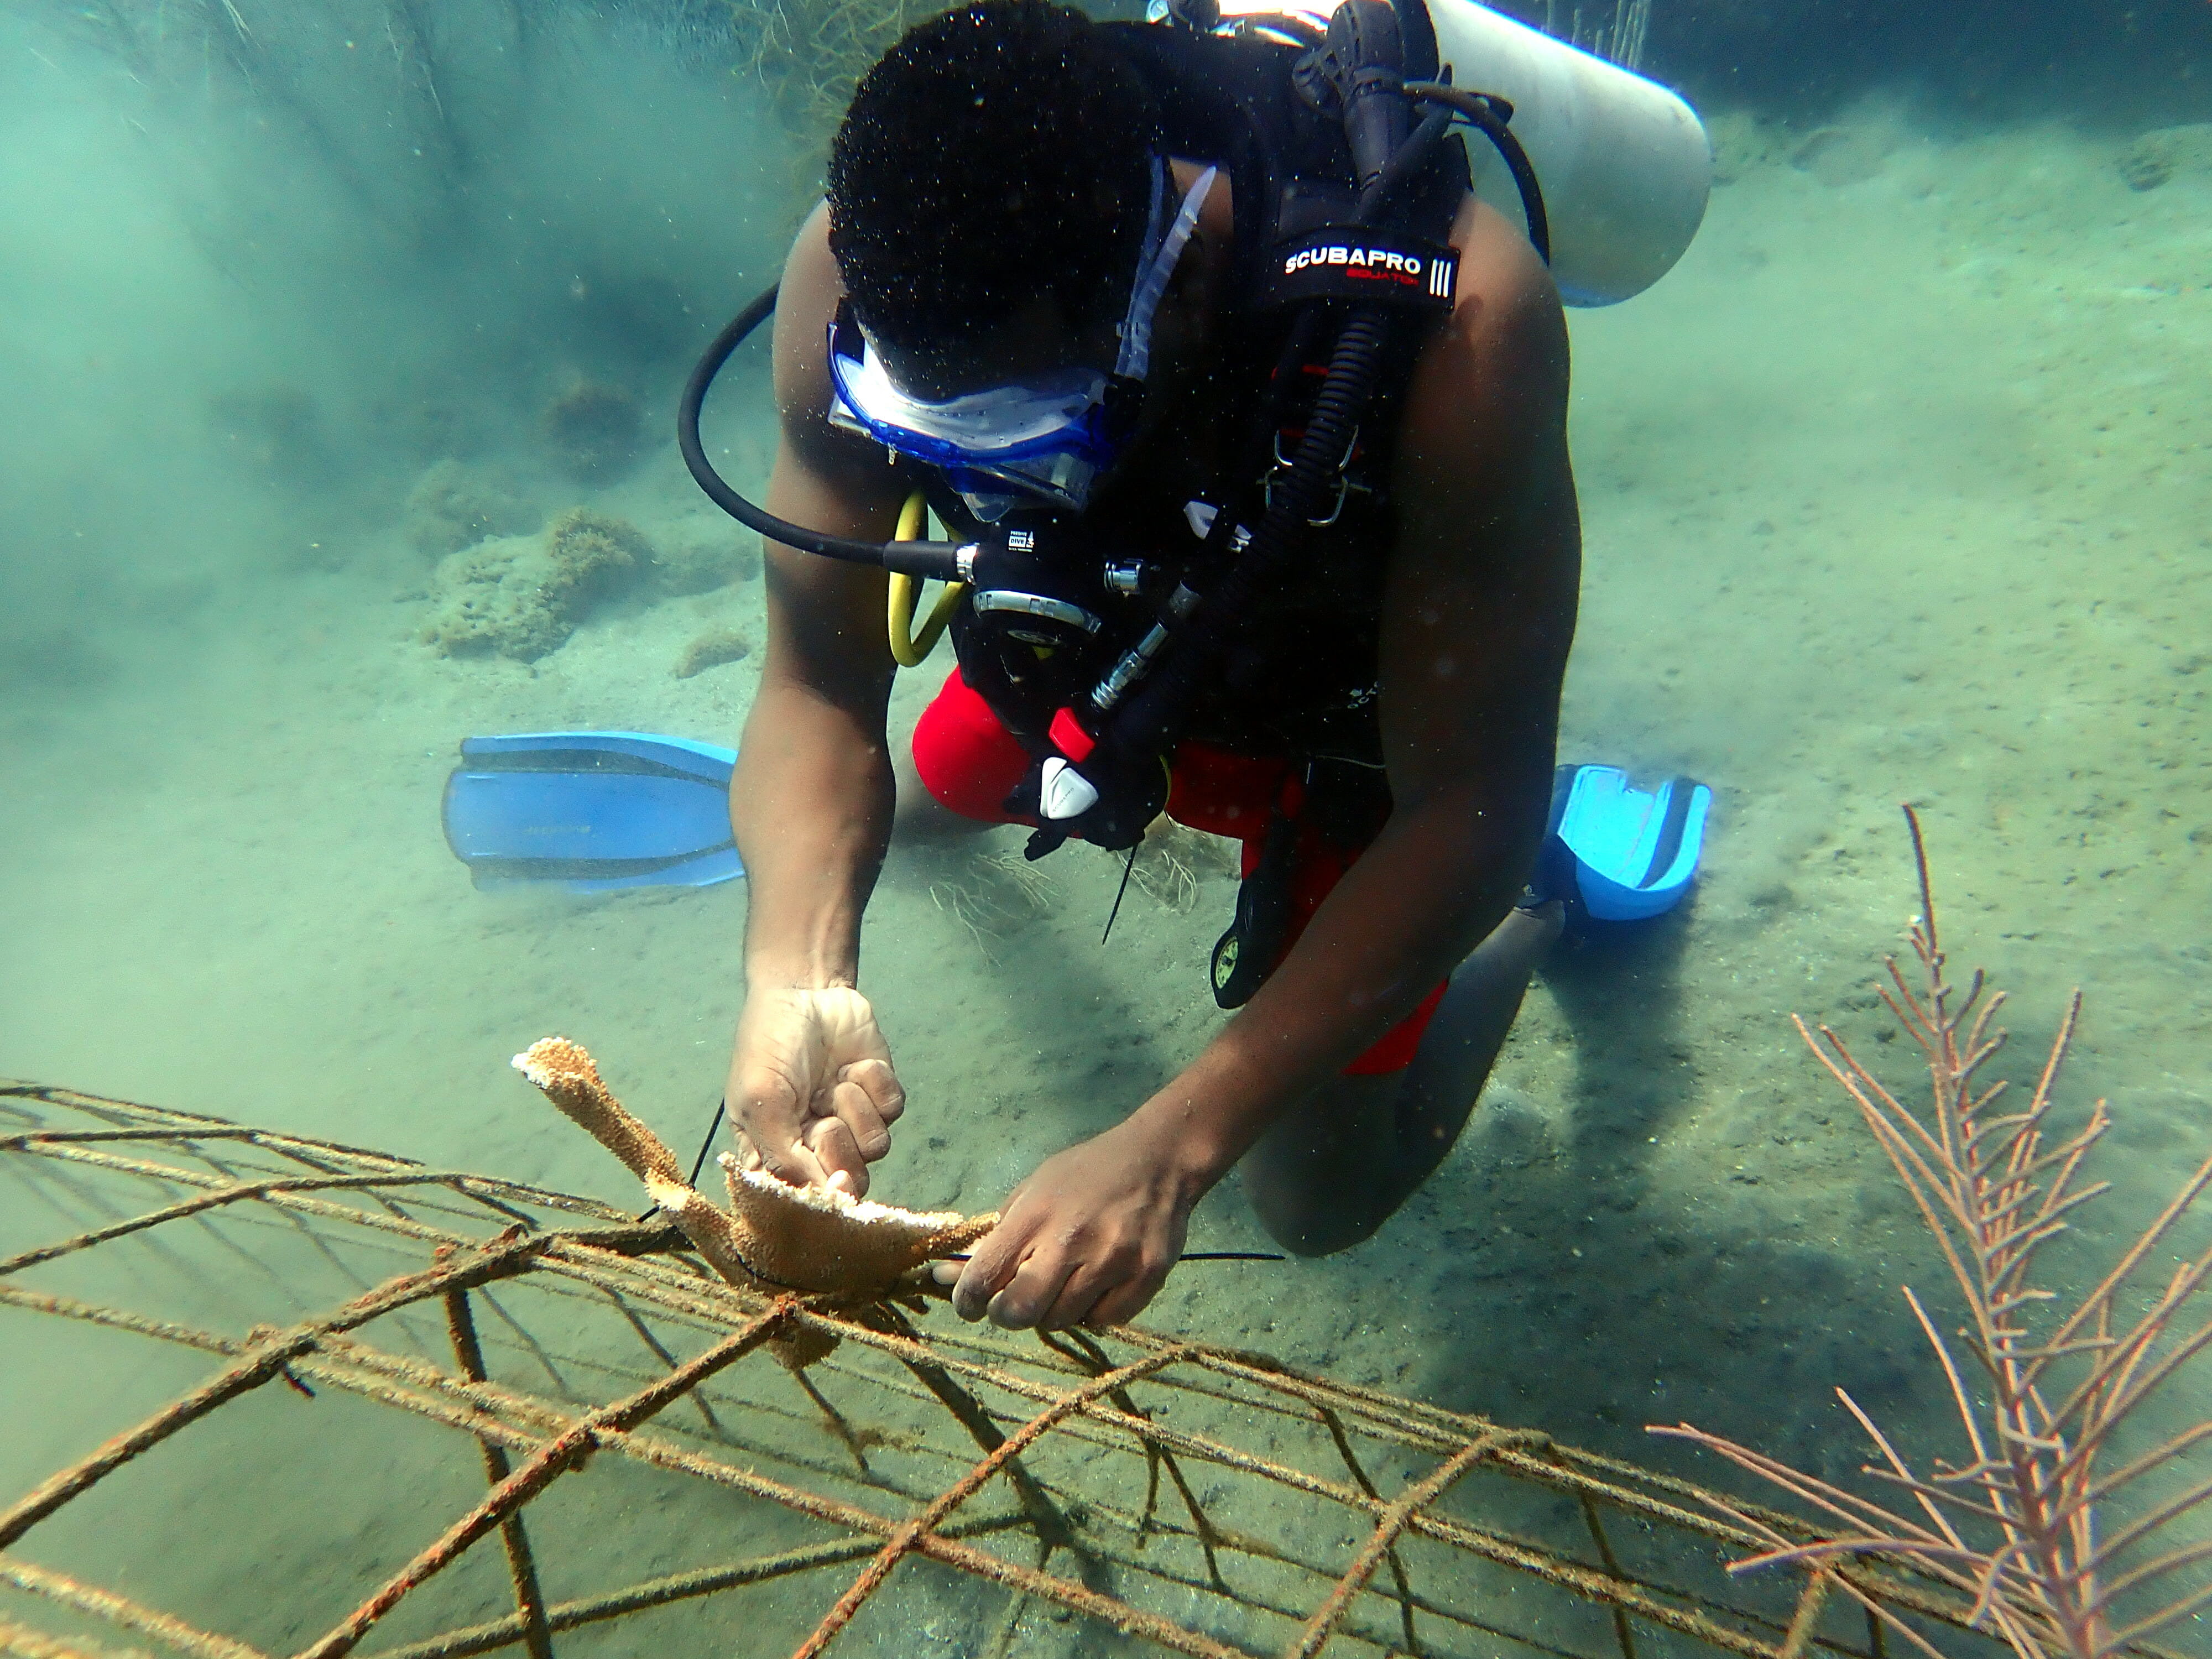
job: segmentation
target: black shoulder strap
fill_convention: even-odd
[[[1294,72],[1304,52],[1296,46],[1256,38],[1218,36],[1159,24],[1115,23],[1103,25],[1122,56],[1146,78],[1160,107],[1170,153],[1222,166],[1231,175],[1236,207],[1237,269],[1231,289],[1242,307],[1255,304],[1275,285],[1278,246],[1326,226],[1347,222],[1353,198],[1350,156],[1339,120],[1317,110],[1298,90]],[[1437,146],[1423,178],[1402,192],[1405,211],[1392,228],[1419,243],[1443,243],[1472,184],[1464,149],[1455,136]]]
[[[1261,255],[1273,240],[1274,205],[1281,197],[1286,167],[1284,120],[1295,49],[1272,43],[1196,33],[1181,27],[1143,23],[1110,23],[1103,26],[1118,50],[1146,79],[1161,111],[1165,148],[1172,154],[1218,166],[1230,174],[1235,212],[1236,271],[1230,289],[1234,296],[1252,293],[1261,272]]]

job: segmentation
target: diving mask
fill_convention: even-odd
[[[830,422],[941,471],[981,519],[994,521],[1024,497],[1079,513],[1097,481],[1115,462],[1134,429],[1136,408],[1148,372],[1152,320],[1218,170],[1206,167],[1170,217],[1167,163],[1156,158],[1152,212],[1119,337],[1118,357],[1111,374],[1078,366],[1023,384],[1011,384],[939,401],[915,398],[899,389],[848,307],[842,306],[829,334],[828,367],[833,386]]]

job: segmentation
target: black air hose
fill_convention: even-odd
[[[1405,144],[1401,145],[1376,179],[1362,191],[1354,215],[1357,223],[1372,226],[1391,208],[1393,198],[1416,171],[1427,164],[1456,112],[1447,106],[1432,110]]]
[[[1409,98],[1438,103],[1454,111],[1486,135],[1505,162],[1522,204],[1528,239],[1547,266],[1551,262],[1551,241],[1547,214],[1539,182],[1527,153],[1508,127],[1512,113],[1512,105],[1493,96],[1452,86],[1447,82],[1407,81],[1403,88]]]
[[[701,490],[727,514],[770,541],[832,559],[945,580],[957,579],[958,550],[953,544],[921,541],[882,544],[831,535],[792,523],[750,501],[723,479],[707,456],[698,428],[704,400],[714,380],[737,347],[775,313],[779,289],[771,286],[721,329],[695,366],[680,398],[678,413],[678,451]]]
[[[1364,307],[1354,313],[1338,337],[1323,384],[1290,468],[1251,538],[1181,630],[1182,637],[1138,694],[1114,716],[1103,738],[1108,746],[1124,756],[1164,753],[1202,682],[1237,627],[1298,551],[1309,521],[1320,516],[1376,386],[1388,332],[1389,315],[1382,307]]]

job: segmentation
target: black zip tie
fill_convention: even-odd
[[[719,1100],[704,1139],[702,1143],[690,1176],[690,1184],[696,1187],[726,1113],[726,1095]]]
[[[726,1095],[719,1100],[690,1173],[689,1184],[696,1188],[726,1114]],[[647,1222],[659,1210],[659,1206],[653,1204],[635,1218],[639,1223]]]
[[[1132,842],[1113,906],[1101,937],[1101,947],[1105,945],[1121,907],[1133,870],[1133,862],[1141,842]]]
[[[1178,1262],[1196,1261],[1242,1261],[1281,1262],[1289,1259],[1286,1255],[1276,1253],[1241,1251],[1200,1251],[1183,1253],[1176,1259]],[[959,1254],[937,1259],[963,1262],[972,1259],[969,1255]]]

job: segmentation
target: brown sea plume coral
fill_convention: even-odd
[[[623,1109],[604,1084],[588,1052],[568,1038],[542,1038],[512,1063],[565,1115],[582,1127],[642,1180],[651,1198],[726,1279],[744,1287],[773,1291],[796,1290],[860,1302],[881,1298],[916,1267],[964,1249],[997,1224],[995,1213],[966,1218],[954,1212],[915,1212],[858,1199],[836,1189],[797,1188],[764,1174],[745,1170],[727,1153],[721,1158],[732,1208],[726,1212],[688,1183],[670,1149]]]
[[[1923,907],[1909,934],[1918,971],[1909,977],[1892,957],[1881,996],[1927,1058],[1932,1103],[1922,1113],[1903,1105],[1832,1029],[1796,1023],[1800,1036],[1858,1107],[1936,1239],[1965,1306],[1963,1368],[1919,1297],[1904,1292],[1946,1376],[1968,1455],[1915,1468],[1850,1395],[1837,1391],[1881,1460],[1862,1472],[1905,1495],[1895,1510],[1686,1424],[1652,1430],[1713,1449],[1787,1492],[1817,1516],[1818,1540],[1790,1537],[1747,1510],[1706,1500],[1767,1547],[1730,1571],[1791,1563],[1823,1573],[1924,1654],[1942,1657],[1925,1636],[1837,1570],[1855,1560],[1887,1559],[1935,1577],[1971,1598],[1972,1624],[2003,1639],[2021,1659],[2108,1659],[2212,1604],[2212,1585],[2189,1582],[2212,1557],[2212,1540],[2174,1539],[2175,1523],[2212,1499],[2212,1480],[2183,1460],[2212,1442],[2212,1421],[2202,1418],[2145,1448],[2118,1449],[2123,1424],[2212,1346],[2212,1326],[2187,1306],[2212,1274],[2212,1248],[2176,1257],[2161,1285],[2140,1282],[2212,1178],[2212,1158],[2200,1164],[2156,1219],[2069,1312],[2033,1278],[2038,1255],[2106,1184],[2081,1184],[2083,1165],[2112,1121],[2100,1100],[2078,1130],[2059,1137],[2049,1122],[2082,1000],[2075,991],[2028,1099],[2014,1106],[2003,1083],[1980,1075],[2005,1041],[1992,1024],[2004,1000],[1976,970],[1960,996],[1946,975],[1919,823],[1907,808]],[[2136,1511],[2109,1525],[2115,1501]],[[2144,1497],[2145,1476],[2171,1488]]]

